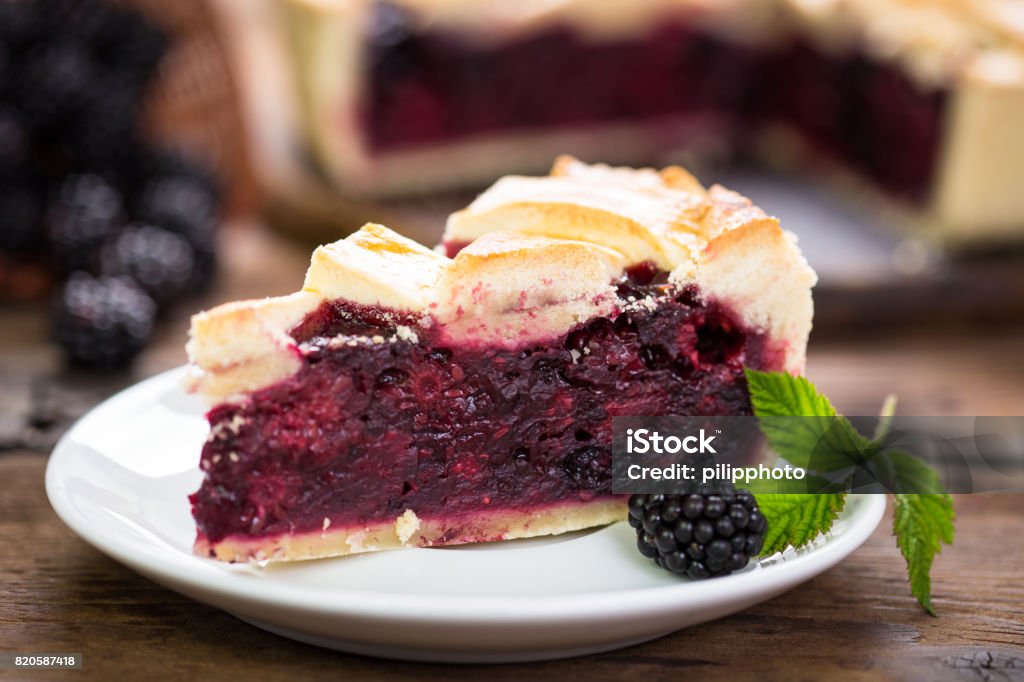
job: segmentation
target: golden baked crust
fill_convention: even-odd
[[[661,171],[589,165],[563,156],[547,178],[504,177],[466,209],[450,216],[445,241],[468,245],[453,259],[446,258],[379,225],[370,224],[342,241],[317,248],[302,291],[283,297],[227,304],[193,317],[189,346],[193,386],[211,402],[225,401],[280,380],[300,368],[300,352],[288,331],[325,300],[341,299],[403,313],[406,338],[430,326],[449,342],[469,341],[511,348],[557,336],[595,316],[610,314],[619,303],[611,284],[628,265],[651,261],[670,273],[675,283],[697,285],[702,294],[730,305],[746,323],[767,334],[785,353],[784,368],[801,372],[812,313],[810,290],[816,279],[789,236],[769,217],[741,196],[717,186],[706,190],[690,175],[676,166]]]
[[[466,209],[449,217],[444,241],[464,244],[496,230],[594,242],[618,250],[630,264],[649,261],[670,272],[675,283],[697,285],[702,295],[725,302],[747,323],[785,346],[785,369],[801,373],[813,314],[811,292],[817,278],[797,249],[795,237],[783,231],[776,219],[768,216],[743,196],[717,185],[705,190],[693,176],[677,166],[661,170],[618,168],[585,164],[568,156],[557,159],[550,178],[504,177]]]
[[[188,382],[190,389],[200,393],[211,403],[284,379],[299,369],[301,363],[294,341],[287,332],[301,321],[305,315],[319,305],[320,299],[315,294],[302,291],[286,296],[228,303],[192,316],[189,341],[185,347],[191,364]]]
[[[517,539],[560,534],[613,523],[626,518],[627,508],[625,498],[617,498],[586,502],[569,502],[547,508],[527,511],[503,510],[481,510],[473,515],[472,520],[460,519],[456,541],[444,540],[453,536],[452,521],[416,517],[414,510],[407,510],[392,520],[354,527],[335,527],[325,519],[323,530],[302,534],[288,534],[270,537],[230,537],[212,544],[203,538],[198,539],[194,548],[196,554],[231,562],[260,561],[294,561],[410,547],[425,547],[488,541]]]
[[[343,299],[364,305],[381,306],[406,311],[423,311],[433,302],[438,280],[448,264],[448,259],[413,241],[403,237],[383,226],[370,223],[346,239],[316,248],[303,287],[304,291],[317,294],[322,300]]]
[[[651,169],[633,169],[586,165],[570,157],[560,157],[548,177],[509,176],[501,179],[465,209],[455,213],[448,219],[444,240],[450,243],[468,243],[489,232],[505,231],[564,239],[588,241],[617,249],[631,264],[649,260],[668,271],[690,258],[691,249],[700,247],[702,227],[700,221],[710,206],[710,200],[702,187],[680,168],[670,168],[660,173]]]
[[[611,283],[620,275],[627,262],[621,253],[599,244],[506,232],[493,232],[482,236],[462,250],[450,263],[438,283],[432,317],[442,330],[441,337],[456,345],[467,338],[491,346],[513,348],[556,336],[595,316],[611,314],[618,301]]]

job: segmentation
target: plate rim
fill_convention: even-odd
[[[691,608],[702,608],[748,595],[784,591],[835,566],[863,544],[876,530],[886,509],[886,495],[852,495],[845,512],[849,528],[820,545],[761,568],[697,583],[685,580],[676,585],[663,585],[612,591],[558,595],[446,595],[349,589],[342,585],[333,590],[276,583],[270,589],[260,590],[267,585],[224,570],[222,563],[182,551],[163,540],[139,545],[138,540],[110,530],[111,525],[93,526],[75,508],[62,477],[67,464],[75,455],[74,434],[89,421],[137,395],[177,381],[188,372],[187,365],[156,374],[115,393],[78,419],[61,438],[48,459],[45,476],[46,494],[55,512],[73,532],[97,550],[137,572],[173,590],[216,594],[260,606],[283,607],[319,614],[411,622],[459,624],[533,622],[540,620],[587,620],[597,617],[627,617],[641,613],[657,613],[675,610],[684,604]],[[128,519],[117,513],[120,529]]]

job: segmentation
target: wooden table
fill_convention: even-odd
[[[320,677],[335,679],[563,679],[586,678],[814,680],[1024,680],[1024,495],[963,496],[958,499],[957,543],[940,555],[933,572],[936,619],[922,613],[909,595],[903,567],[885,521],[868,542],[841,565],[785,595],[734,616],[616,652],[565,661],[492,667],[421,665],[345,655],[276,637],[149,582],[89,547],[61,524],[46,500],[42,481],[49,448],[72,419],[118,388],[183,361],[182,345],[187,324],[185,312],[164,323],[159,337],[131,373],[109,377],[62,371],[57,354],[44,342],[46,317],[33,308],[0,309],[0,651],[83,651],[84,671],[0,672],[0,679],[170,679],[216,677],[266,680]],[[904,411],[922,414],[1024,414],[1024,328],[969,334],[898,336],[866,329],[843,339],[834,334],[812,344],[808,372],[844,412],[872,414],[888,391],[900,393]],[[259,296],[293,290],[299,283],[309,251],[254,230],[236,233],[223,285],[201,305],[246,295]]]

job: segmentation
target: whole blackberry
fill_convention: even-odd
[[[92,20],[94,26],[92,44],[97,54],[98,61],[109,70],[115,71],[126,79],[140,83],[149,81],[170,46],[170,36],[160,27],[151,22],[144,14],[125,7],[120,7],[106,0],[62,0],[67,4],[74,5],[79,13]]]
[[[636,529],[638,550],[666,570],[696,579],[727,575],[746,566],[751,559],[757,557],[762,549],[767,523],[760,511],[754,497],[749,491],[726,489],[718,491],[705,488],[695,493],[679,495],[631,495],[629,502],[629,524]]]
[[[187,178],[202,187],[213,196],[220,197],[222,189],[220,183],[212,169],[199,162],[193,155],[185,153],[179,149],[166,147],[154,147],[152,148],[141,148],[137,162],[137,174],[147,181],[169,176],[178,176]]]
[[[182,234],[197,251],[213,250],[213,239],[219,211],[219,203],[216,195],[201,182],[183,175],[169,175],[151,179],[143,189],[136,206],[136,216],[143,221]]]
[[[70,176],[61,185],[47,217],[47,230],[57,266],[63,272],[93,269],[99,248],[112,233],[122,215],[122,200],[118,190],[101,177],[93,174]]]
[[[19,68],[14,87],[22,110],[35,121],[42,125],[55,124],[76,111],[86,100],[94,85],[95,73],[89,48],[74,39],[42,45],[34,48],[26,57],[26,62]]]
[[[181,236],[157,227],[142,224],[130,226],[104,249],[102,269],[105,274],[128,277],[136,283],[160,304],[170,303],[188,291],[193,275],[195,260],[193,250],[187,241]]]
[[[103,368],[118,368],[127,365],[140,351],[152,332],[156,307],[151,298],[128,280],[107,277],[95,278],[85,273],[74,273],[65,284],[56,302],[54,317],[54,336],[72,364]]]
[[[219,196],[203,178],[175,174],[155,177],[145,184],[136,206],[136,217],[142,221],[175,232],[185,238],[194,250],[194,266],[189,291],[195,293],[205,291],[213,279],[217,267],[215,235],[220,211]]]

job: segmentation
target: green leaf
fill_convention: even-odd
[[[745,372],[751,398],[757,416],[806,416],[829,417],[837,416],[837,412],[828,399],[822,394],[805,378],[779,372],[766,372],[746,368]]]
[[[846,493],[828,493],[826,494],[765,494],[756,496],[758,506],[768,522],[768,526],[761,555],[767,556],[783,550],[790,546],[798,548],[810,542],[830,529],[838,515],[844,507],[846,499]]]
[[[828,399],[815,388],[807,379],[783,373],[758,371],[747,368],[746,375],[753,408],[770,447],[781,457],[794,466],[826,472],[839,471],[847,467],[858,466],[878,449],[873,442],[860,434],[847,419],[839,415]]]
[[[939,553],[943,544],[952,545],[954,537],[953,521],[955,517],[952,498],[947,494],[896,494],[893,521],[893,533],[896,537],[897,544],[906,562],[912,593],[923,608],[931,615],[935,615],[931,600],[931,588],[930,571],[935,555]]]
[[[889,492],[900,494],[941,494],[945,492],[936,471],[919,457],[901,449],[894,448],[886,450],[872,460],[868,467],[874,478]]]
[[[828,399],[804,378],[747,369],[746,375],[755,414],[772,449],[791,464],[828,475],[828,480],[852,482],[865,475],[868,481],[876,481],[895,493],[893,532],[906,563],[912,592],[922,607],[932,615],[930,569],[943,544],[953,544],[953,499],[943,491],[937,473],[923,460],[903,450],[885,448],[883,441],[888,435],[896,405],[895,397],[887,398],[872,440],[861,435],[846,418],[839,415]],[[757,501],[769,524],[762,554],[769,555],[791,546],[800,547],[830,529],[845,503],[846,494],[831,492],[821,486],[822,478],[808,475],[807,480],[815,484],[814,488],[788,484],[758,487]],[[810,490],[826,490],[817,494],[800,494]],[[785,419],[788,417],[816,417],[820,419]]]

